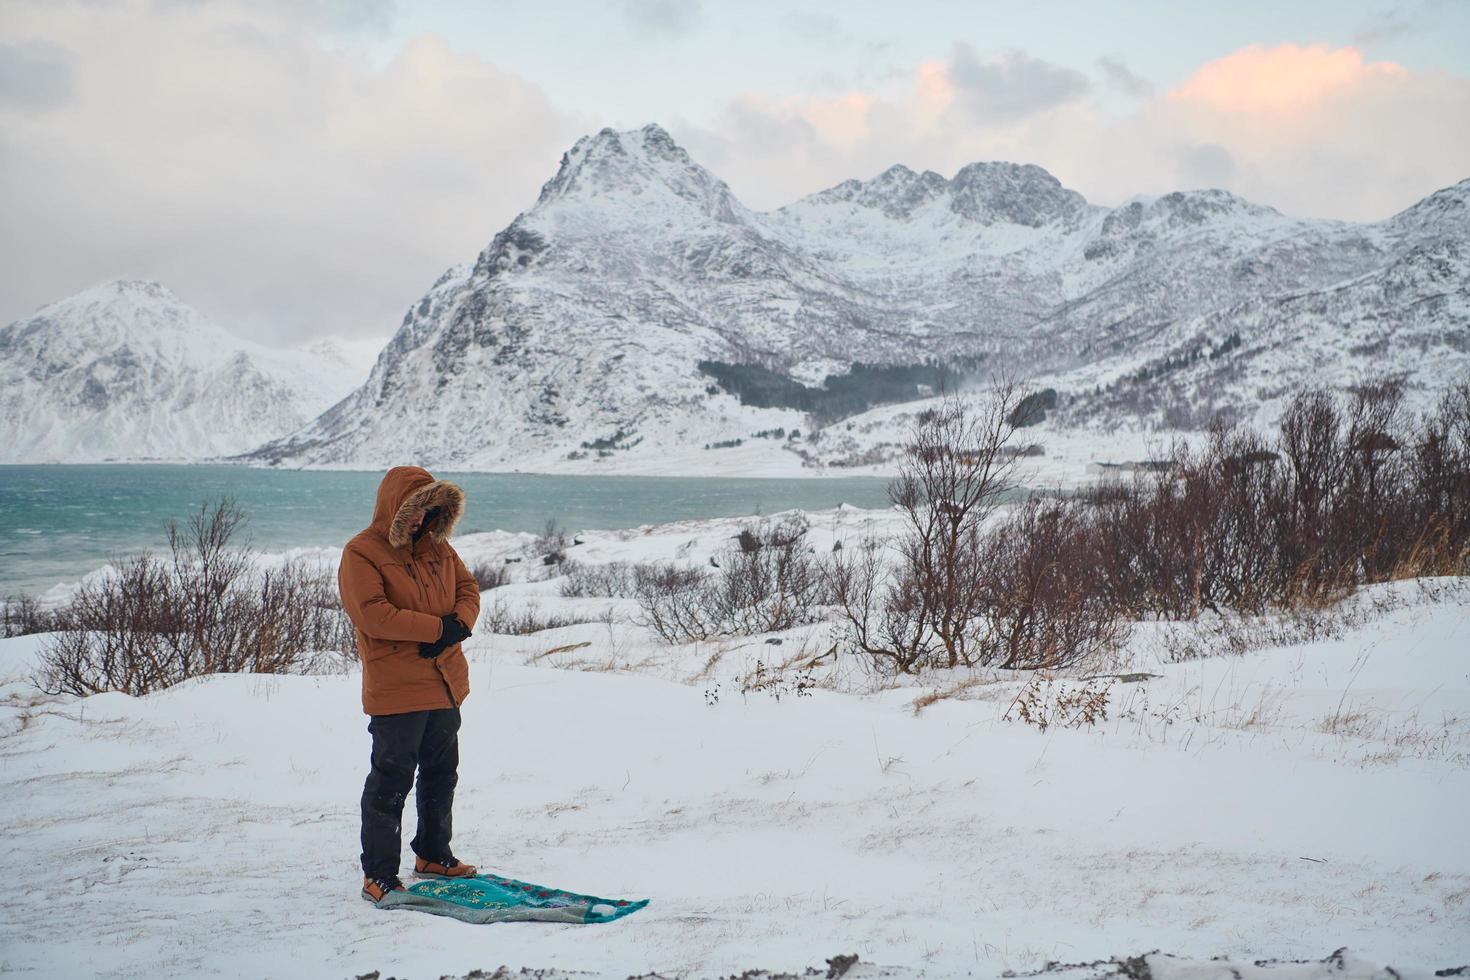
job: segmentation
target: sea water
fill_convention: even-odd
[[[208,502],[227,495],[238,502],[249,518],[240,535],[259,551],[340,545],[369,522],[380,472],[280,470],[223,465],[100,464],[0,466],[0,598],[22,592],[40,593],[61,582],[72,581],[116,557],[166,549],[168,521],[181,523]],[[553,519],[566,530],[623,528],[675,520],[767,514],[789,509],[822,510],[844,503],[867,508],[887,507],[887,479],[872,477],[794,479],[614,476],[435,472],[465,488],[468,503],[458,533],[491,530],[540,532]]]

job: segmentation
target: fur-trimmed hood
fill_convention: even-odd
[[[442,541],[449,538],[462,515],[464,507],[464,493],[456,484],[436,479],[425,469],[415,466],[402,466],[389,469],[378,487],[371,528],[386,538],[395,549],[412,545],[412,527],[408,518],[415,511],[439,507],[439,514],[427,534]]]

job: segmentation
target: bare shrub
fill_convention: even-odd
[[[1470,383],[1463,383],[1446,393],[1435,410],[1424,417],[1408,454],[1408,481],[1412,488],[1411,520],[1421,531],[1401,559],[1410,566],[1396,570],[1392,577],[1401,578],[1412,572],[1422,575],[1455,575],[1470,570]]]
[[[1400,389],[1389,382],[1357,388],[1345,404],[1325,390],[1297,394],[1284,415],[1275,441],[1225,426],[1216,427],[1202,452],[1175,451],[1172,469],[1084,496],[1105,539],[1099,572],[1117,606],[1129,614],[1193,620],[1204,610],[1259,614],[1272,610],[1331,606],[1363,584],[1422,576],[1463,574],[1470,569],[1470,396],[1464,387],[1448,394],[1437,410],[1415,424],[1402,410]]]
[[[544,612],[534,604],[526,604],[514,608],[498,599],[488,609],[482,610],[477,628],[484,632],[506,635],[528,635],[546,630],[569,626],[611,621],[610,610],[595,616]]]
[[[706,601],[709,574],[698,568],[691,568],[666,562],[636,564],[633,569],[633,591],[642,613],[639,623],[669,643],[707,639],[717,634],[718,628]]]
[[[246,518],[233,500],[204,503],[182,529],[175,521],[169,524],[169,551],[163,558],[149,553],[115,562],[116,574],[85,581],[67,605],[56,613],[57,636],[44,647],[36,683],[47,693],[85,695],[109,690],[139,696],[203,674],[240,672],[281,673],[293,670],[305,653],[332,649],[351,655],[355,636],[339,601],[333,579],[325,570],[296,560],[261,569],[249,547],[234,547],[231,542]]]
[[[913,673],[932,667],[983,666],[1055,668],[1101,656],[1118,645],[1129,617],[1195,621],[1208,611],[1229,635],[1191,645],[1218,648],[1255,641],[1238,633],[1235,616],[1330,608],[1365,583],[1470,573],[1470,385],[1459,386],[1418,423],[1405,414],[1398,384],[1381,381],[1355,389],[1346,400],[1325,391],[1303,390],[1290,403],[1274,441],[1220,421],[1199,451],[1177,444],[1159,464],[1141,470],[1130,483],[1105,484],[1068,501],[1030,502],[995,529],[985,521],[1012,482],[1006,419],[1016,392],[1004,387],[974,416],[959,402],[917,417],[899,480],[890,485],[890,497],[906,521],[897,537],[835,550],[826,563],[827,581],[851,647],[885,671]]]
[[[719,571],[709,578],[710,587],[706,597],[713,619],[719,624],[722,635],[752,635],[783,630],[815,620],[814,606],[825,604],[828,597],[824,578],[806,543],[808,524],[800,515],[791,515],[774,524],[766,521],[741,530],[737,547],[727,549],[718,557]]]
[[[981,550],[980,578],[986,583],[986,600],[978,631],[977,661],[1005,669],[1055,669],[1097,659],[1118,647],[1126,632],[1114,602],[1096,579],[1096,570],[1102,562],[1102,540],[1082,509],[1068,502],[1034,500],[1020,506],[1011,518],[987,535]]]
[[[816,607],[829,603],[828,582],[806,543],[807,523],[800,515],[791,515],[774,524],[768,521],[741,529],[733,544],[716,556],[716,572],[664,563],[634,566],[632,592],[642,611],[642,624],[670,643],[728,635],[752,635],[783,630],[817,620]]]
[[[508,566],[503,563],[498,564],[488,561],[479,561],[470,566],[469,571],[476,581],[479,589],[483,592],[499,588],[511,583],[511,578]]]
[[[590,564],[567,559],[560,567],[564,577],[560,587],[560,594],[565,597],[597,597],[634,598],[634,580],[632,563],[617,561],[599,564]]]
[[[897,556],[893,570],[882,560],[879,542],[834,553],[826,566],[830,590],[845,619],[851,644],[886,670],[911,673],[929,666],[971,665],[985,661],[978,626],[985,612],[990,589],[981,569],[982,528],[1005,494],[1014,488],[1017,455],[1007,451],[1016,431],[1015,412],[1025,393],[1016,385],[1003,383],[978,408],[954,396],[914,418],[897,478],[889,484],[889,498],[904,517],[904,530],[891,545]]]
[[[36,597],[27,593],[7,597],[0,605],[0,637],[10,638],[51,631],[54,627],[55,619],[53,614],[41,608],[40,604]]]
[[[542,533],[533,544],[534,552],[541,556],[543,565],[559,565],[566,560],[566,551],[570,544],[570,537],[566,530],[560,527],[554,518],[546,522]]]

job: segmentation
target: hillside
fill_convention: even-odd
[[[1132,445],[1160,428],[1200,429],[1218,412],[1270,422],[1283,393],[1304,382],[1345,386],[1385,374],[1403,380],[1412,406],[1426,405],[1454,379],[1470,375],[1470,280],[1463,257],[1470,246],[1470,181],[1445,190],[1376,225],[1296,219],[1217,190],[1180,192],[1108,208],[1092,205],[1037,166],[976,162],[951,178],[894,167],[868,182],[849,181],[769,213],[749,210],[656,125],[629,132],[604,131],[577,141],[535,203],[496,236],[473,262],[449,270],[409,312],[361,389],[311,423],[251,454],[253,460],[290,465],[379,465],[407,460],[461,468],[666,472],[676,454],[680,472],[718,472],[732,461],[717,445],[742,440],[741,465],[765,472],[803,471],[797,448],[816,461],[832,454],[807,441],[826,424],[852,421],[881,402],[914,401],[1002,369],[1061,391],[1060,416],[1071,434],[1132,432]]]
[[[187,460],[237,454],[300,426],[347,393],[358,377],[330,347],[309,352],[270,348],[233,336],[155,282],[119,280],[102,284],[45,307],[0,331],[0,462],[90,462],[126,459]]]

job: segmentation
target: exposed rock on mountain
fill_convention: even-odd
[[[472,264],[449,270],[411,310],[361,390],[297,432],[260,449],[255,458],[293,464],[384,464],[403,460],[482,468],[554,466],[591,451],[653,458],[670,447],[730,440],[778,425],[811,427],[798,411],[744,405],[697,368],[700,361],[757,365],[809,386],[853,364],[988,363],[1043,378],[1061,392],[1059,411],[1073,423],[1150,426],[1181,420],[1196,424],[1206,411],[1267,409],[1282,388],[1316,379],[1343,384],[1386,372],[1401,375],[1420,402],[1470,370],[1464,251],[1470,244],[1466,183],[1439,192],[1394,218],[1373,225],[1296,219],[1218,190],[1180,192],[1106,208],[1089,204],[1038,166],[972,163],[950,178],[897,166],[868,181],[848,181],[770,213],[751,212],[656,125],[625,133],[606,130],[577,142],[533,205],[496,236]],[[1188,370],[1150,371],[1165,362]]]

